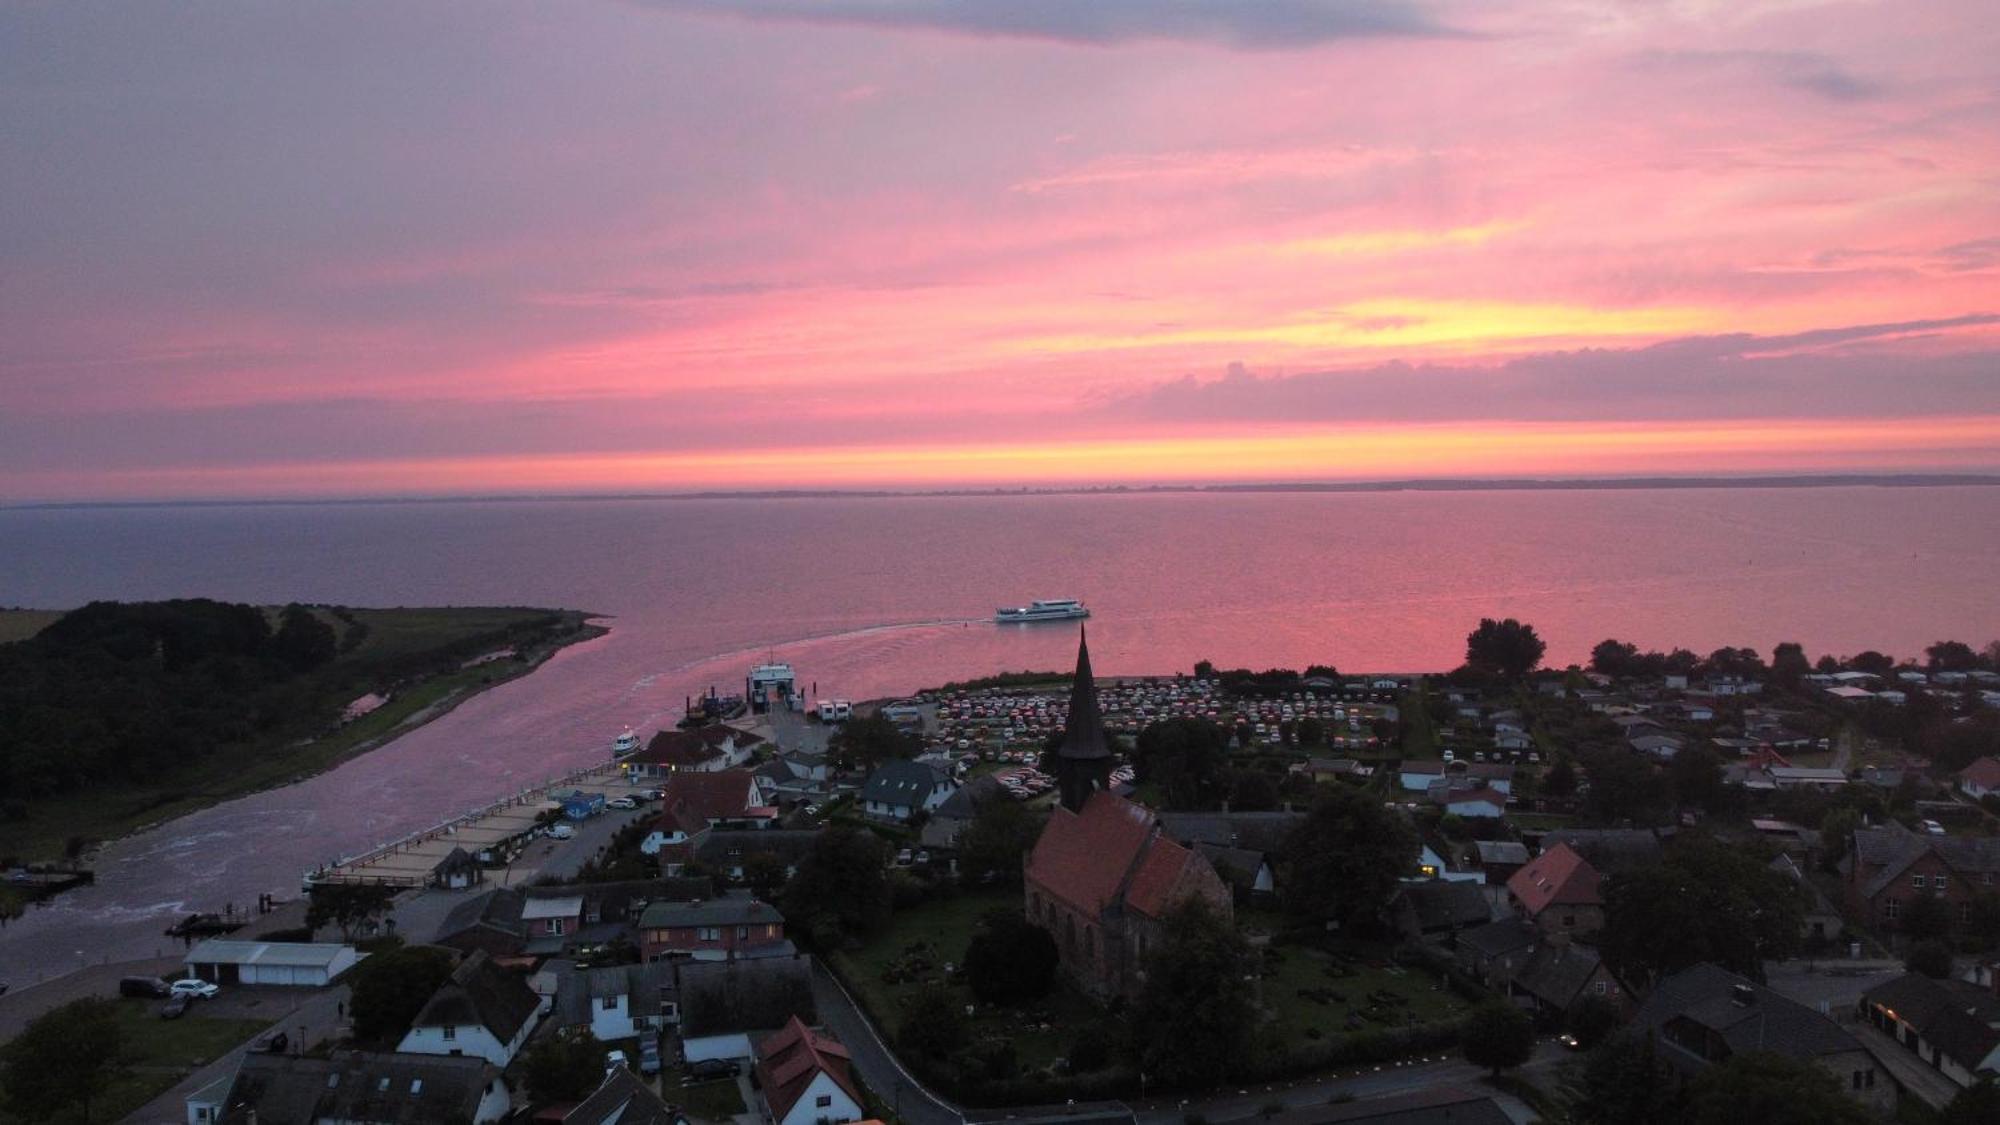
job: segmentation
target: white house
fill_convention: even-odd
[[[1507,799],[1506,795],[1490,788],[1481,788],[1470,790],[1458,790],[1451,793],[1444,806],[1446,812],[1464,817],[1495,819],[1503,816]]]
[[[559,973],[556,980],[555,1012],[560,1027],[588,1025],[593,1036],[603,1042],[632,1038],[647,1032],[656,1032],[680,1022],[673,966],[665,961],[647,964],[609,966],[585,970],[570,968]]]
[[[864,813],[869,816],[906,822],[918,812],[936,810],[958,787],[957,782],[947,773],[924,763],[896,760],[883,762],[872,774],[858,795]]]
[[[223,984],[268,985],[324,987],[359,960],[354,946],[335,943],[297,943],[210,939],[194,945],[183,958],[186,975]]]
[[[835,1125],[864,1119],[859,1090],[851,1074],[848,1050],[834,1039],[813,1033],[796,1015],[781,1030],[765,1038],[757,1045],[755,1072],[768,1109],[767,1120],[776,1125]]]
[[[545,1002],[522,978],[499,969],[479,950],[458,965],[449,980],[436,991],[421,1010],[396,1050],[403,1053],[482,1058],[503,1070],[517,1054],[545,1010]]]
[[[2000,792],[2000,759],[1989,756],[1978,759],[1958,773],[1958,788],[1976,801],[1991,793]]]

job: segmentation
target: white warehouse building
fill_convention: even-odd
[[[358,956],[354,946],[334,943],[297,943],[244,940],[208,939],[193,946],[183,959],[187,975],[221,984],[270,985],[324,987],[357,962]]]

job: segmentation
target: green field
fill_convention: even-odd
[[[943,985],[959,1003],[977,1006],[968,1024],[972,1042],[999,1037],[1013,1042],[1021,1072],[1031,1072],[1064,1055],[1079,1029],[1100,1015],[1099,1009],[1083,997],[1061,986],[1052,996],[1019,1010],[979,1004],[964,983],[948,982],[941,966],[960,962],[984,915],[997,908],[1017,912],[1022,909],[1021,891],[968,893],[897,911],[888,927],[859,949],[837,952],[832,957],[844,980],[887,1038],[894,1038],[905,1003],[929,986]],[[916,959],[928,960],[930,967],[891,984],[883,977],[893,969],[911,967]]]
[[[326,609],[314,610],[346,643],[357,624],[367,629],[359,641],[313,675],[321,686],[296,725],[222,748],[181,770],[158,776],[112,776],[90,789],[43,796],[27,804],[27,818],[0,821],[0,856],[31,860],[60,858],[72,840],[103,841],[254,791],[279,786],[327,769],[378,746],[439,715],[478,692],[530,672],[555,649],[602,634],[582,613],[519,608],[348,609],[351,622]],[[425,653],[478,646],[481,638],[502,636],[507,629],[549,618],[557,613],[561,624],[519,658],[461,668],[462,660],[445,658],[426,665]],[[336,727],[329,718],[368,690],[390,691],[390,702],[358,720]],[[1,623],[20,611],[0,613]]]
[[[97,1122],[115,1121],[132,1113],[194,1072],[262,1032],[271,1021],[201,1017],[198,1004],[186,1017],[168,1022],[157,1017],[161,1001],[129,999],[117,1001],[116,1010],[123,1041],[122,1067],[91,1107],[90,1120]],[[0,1120],[12,1124],[17,1118],[0,1116]],[[78,1114],[69,1120],[82,1120]]]
[[[666,1087],[669,1096],[681,1101],[690,1117],[697,1119],[726,1121],[747,1111],[736,1079],[722,1079],[679,1088],[678,1094],[674,1094],[674,1087]]]
[[[1278,1036],[1285,1042],[1327,1041],[1356,1032],[1413,1027],[1456,1020],[1470,1012],[1469,1006],[1446,987],[1436,973],[1390,965],[1383,951],[1358,946],[1339,958],[1317,949],[1283,944],[1270,952],[1259,987],[1261,1004],[1273,1019]]]
[[[0,645],[30,638],[62,615],[61,611],[18,609],[0,609]]]

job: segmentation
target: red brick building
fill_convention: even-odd
[[[1911,902],[1921,896],[1934,896],[1947,902],[1954,922],[1964,922],[1969,918],[1971,901],[1977,894],[2000,892],[2000,838],[1935,836],[1915,833],[1892,821],[1883,827],[1856,829],[1848,857],[1843,860],[1847,909],[1857,918],[1894,928]]]
[[[685,902],[658,902],[647,907],[639,921],[642,957],[649,962],[675,957],[687,957],[697,960],[730,960],[786,947],[783,915],[773,906],[743,892],[708,900]]]
[[[1064,741],[1057,751],[1058,784],[1063,798],[1027,859],[1024,873],[1026,917],[1054,935],[1063,971],[1087,991],[1102,997],[1136,992],[1143,981],[1143,958],[1161,939],[1161,921],[1184,901],[1198,897],[1225,919],[1234,919],[1230,890],[1207,859],[1165,835],[1153,811],[1109,792],[1106,783],[1111,757],[1105,738],[1085,641],[1081,643]]]

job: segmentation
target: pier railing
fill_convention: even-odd
[[[616,763],[599,763],[547,779],[431,827],[415,831],[359,854],[340,858],[305,873],[302,884],[308,893],[314,886],[355,884],[412,887],[425,885],[429,873],[368,871],[369,867],[395,855],[404,853],[443,837],[455,836],[459,829],[509,810],[543,802],[551,790],[576,784],[618,769]]]

